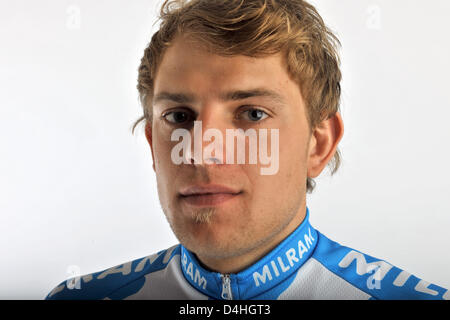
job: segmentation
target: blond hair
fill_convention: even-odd
[[[160,11],[160,28],[153,36],[143,55],[138,71],[138,85],[139,97],[144,113],[134,124],[132,130],[143,120],[152,122],[152,104],[155,75],[164,53],[178,34],[188,33],[208,46],[214,53],[224,56],[244,55],[254,57],[260,57],[283,52],[287,63],[287,71],[300,87],[307,109],[307,115],[310,132],[321,122],[331,117],[339,110],[341,87],[340,59],[337,51],[340,45],[339,40],[324,23],[314,6],[302,0],[165,0]],[[328,165],[332,176],[336,172],[340,165],[342,159],[338,148]],[[315,180],[307,177],[306,189],[310,194],[315,187]]]

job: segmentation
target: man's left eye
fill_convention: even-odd
[[[259,109],[249,109],[245,111],[240,114],[246,114],[248,115],[243,117],[247,120],[254,122],[260,121],[266,118],[268,115],[267,113]]]

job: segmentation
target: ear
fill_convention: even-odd
[[[146,120],[145,130],[145,134],[148,142],[150,146],[152,156],[153,164],[153,169],[156,173],[155,166],[155,160],[153,151],[152,136],[152,126],[151,122],[147,121]]]
[[[314,178],[320,175],[324,168],[335,154],[338,144],[342,137],[344,132],[344,128],[342,119],[340,113],[336,112],[333,116],[328,119],[321,122],[314,130],[311,136],[308,159],[308,163],[307,176],[310,178]]]

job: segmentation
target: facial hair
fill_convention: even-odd
[[[193,220],[198,224],[209,224],[211,221],[211,219],[215,212],[216,211],[215,208],[202,208],[200,209],[192,210],[191,215]]]

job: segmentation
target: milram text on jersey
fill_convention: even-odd
[[[341,245],[329,239],[311,226],[309,222],[309,209],[306,207],[306,217],[299,227],[268,254],[248,268],[236,274],[222,274],[206,270],[200,264],[195,255],[180,244],[146,257],[138,259],[98,272],[70,279],[61,283],[48,294],[46,299],[441,299],[450,300],[450,291],[420,279],[386,262]]]

